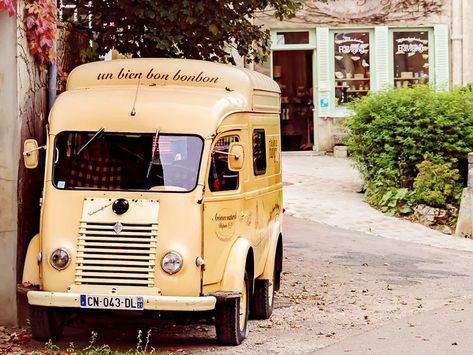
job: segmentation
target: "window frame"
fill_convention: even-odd
[[[271,45],[270,47],[271,51],[278,50],[307,50],[316,48],[316,37],[315,28],[297,28],[293,29],[279,28],[275,28],[270,30],[270,37]],[[277,44],[277,32],[308,32],[309,38],[309,42],[304,44]]]
[[[427,85],[433,85],[436,83],[435,72],[436,71],[435,64],[435,59],[436,55],[435,48],[434,27],[425,26],[427,27],[388,27],[388,47],[389,55],[388,60],[389,76],[388,76],[390,85],[395,88],[396,86],[394,79],[394,72],[395,68],[394,57],[394,32],[428,32],[428,36],[429,58],[428,62],[429,66],[429,74],[428,81]]]
[[[222,133],[217,137],[212,142],[210,149],[209,160],[207,172],[205,179],[205,183],[208,187],[209,192],[213,194],[219,194],[232,193],[239,192],[241,187],[241,176],[239,171],[233,173],[238,174],[237,179],[237,185],[235,189],[223,190],[213,190],[210,181],[210,177],[213,161],[212,162],[213,157],[213,153],[216,145],[222,138],[229,137],[233,136],[237,138],[236,142],[242,143],[242,136],[241,132],[233,131],[228,131]],[[227,159],[228,164],[228,155],[226,155]]]
[[[336,89],[335,70],[335,33],[361,33],[365,32],[369,34],[369,54],[370,76],[369,85],[370,83],[370,90],[366,93],[368,94],[374,90],[375,84],[376,69],[375,60],[375,51],[376,53],[375,40],[374,27],[369,28],[365,27],[359,28],[340,28],[329,28],[329,42],[328,46],[329,52],[329,75],[331,87],[330,92],[331,116],[336,117],[345,117],[350,114],[347,106],[336,105],[336,97],[335,93]]]
[[[251,143],[252,148],[253,166],[253,170],[254,176],[258,176],[265,175],[267,171],[267,167],[268,163],[266,148],[267,148],[266,141],[266,133],[264,128],[254,128],[252,132],[252,145]],[[258,133],[262,133],[263,139],[263,145],[264,165],[264,169],[258,169],[254,153],[255,151],[255,134],[257,134]]]
[[[127,192],[154,193],[158,192],[161,193],[178,193],[183,194],[192,192],[199,186],[199,182],[205,145],[205,141],[203,137],[194,133],[162,133],[162,135],[169,136],[184,136],[195,137],[201,140],[200,159],[196,171],[195,183],[192,189],[188,190],[164,190],[142,189],[106,189],[85,187],[63,188],[59,187],[56,181],[56,176],[57,172],[55,166],[57,162],[57,151],[56,147],[62,134],[79,133],[84,133],[93,134],[97,132],[87,130],[81,131],[66,129],[55,134],[52,142],[54,147],[51,158],[52,158],[50,177],[51,184],[57,191],[94,191],[104,193]],[[155,132],[134,132],[108,131],[103,134],[112,135],[122,135],[126,136],[126,134],[155,136]]]

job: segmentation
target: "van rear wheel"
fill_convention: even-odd
[[[272,314],[274,306],[274,280],[255,280],[255,284],[254,293],[251,302],[251,309],[250,314],[252,319],[268,319]]]
[[[218,302],[216,308],[216,328],[217,338],[220,343],[227,345],[239,345],[246,338],[248,331],[247,324],[248,326],[249,300],[249,294],[250,286],[247,273],[245,271],[241,296],[234,298]]]
[[[30,311],[30,320],[32,335],[35,340],[44,341],[53,340],[57,339],[62,336],[64,325],[64,317],[60,310],[50,307],[35,306],[31,306]]]

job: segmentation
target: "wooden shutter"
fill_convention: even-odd
[[[374,86],[372,89],[377,91],[386,89],[392,85],[390,78],[392,77],[390,70],[390,60],[389,56],[392,55],[391,47],[389,44],[389,32],[387,26],[379,26],[375,28],[375,44],[374,48],[375,52],[375,62],[370,71],[372,76],[374,76]]]
[[[439,91],[445,91],[449,90],[450,71],[449,62],[449,40],[448,25],[443,24],[434,26],[434,32],[435,68],[435,77],[434,77],[436,89]]]
[[[332,62],[330,54],[330,43],[329,28],[318,28],[316,33],[317,43],[317,64],[318,100],[317,105],[320,118],[328,116],[330,111],[332,103],[330,99],[331,93],[333,90],[333,81],[331,75],[333,69],[329,66]]]

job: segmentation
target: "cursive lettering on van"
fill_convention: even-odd
[[[107,80],[112,79],[114,78],[113,73],[99,73],[97,77],[97,80]]]
[[[118,79],[141,79],[142,75],[142,73],[141,72],[133,73],[130,69],[126,70],[124,69],[126,68],[121,68],[118,74]]]
[[[203,72],[201,72],[197,75],[189,75],[181,74],[181,70],[178,70],[173,77],[173,80],[177,81],[186,82],[194,82],[213,83],[217,83],[218,79],[218,77],[211,77],[205,76]]]
[[[113,204],[113,202],[110,203],[105,205],[95,210],[88,212],[88,215],[91,216],[95,214],[104,210]]]
[[[221,215],[218,213],[216,213],[215,216],[214,220],[217,221],[232,221],[236,220],[236,213],[228,215]]]
[[[146,79],[164,80],[169,80],[169,74],[164,74],[157,72],[154,71],[154,68],[151,68],[146,76]]]
[[[135,72],[130,69],[123,67],[117,73],[109,72],[97,73],[97,80],[111,80],[115,79],[124,80],[132,80],[141,79],[165,81],[187,82],[198,83],[204,83],[217,84],[219,80],[219,76],[210,76],[201,71],[197,74],[187,73],[182,73],[182,69],[179,69],[173,74],[159,72],[158,68],[151,68],[146,72]]]

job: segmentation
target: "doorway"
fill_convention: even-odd
[[[281,89],[281,123],[282,149],[286,151],[308,150],[312,150],[314,145],[313,92],[313,50],[288,50],[286,51],[273,51],[273,78],[279,85]]]

